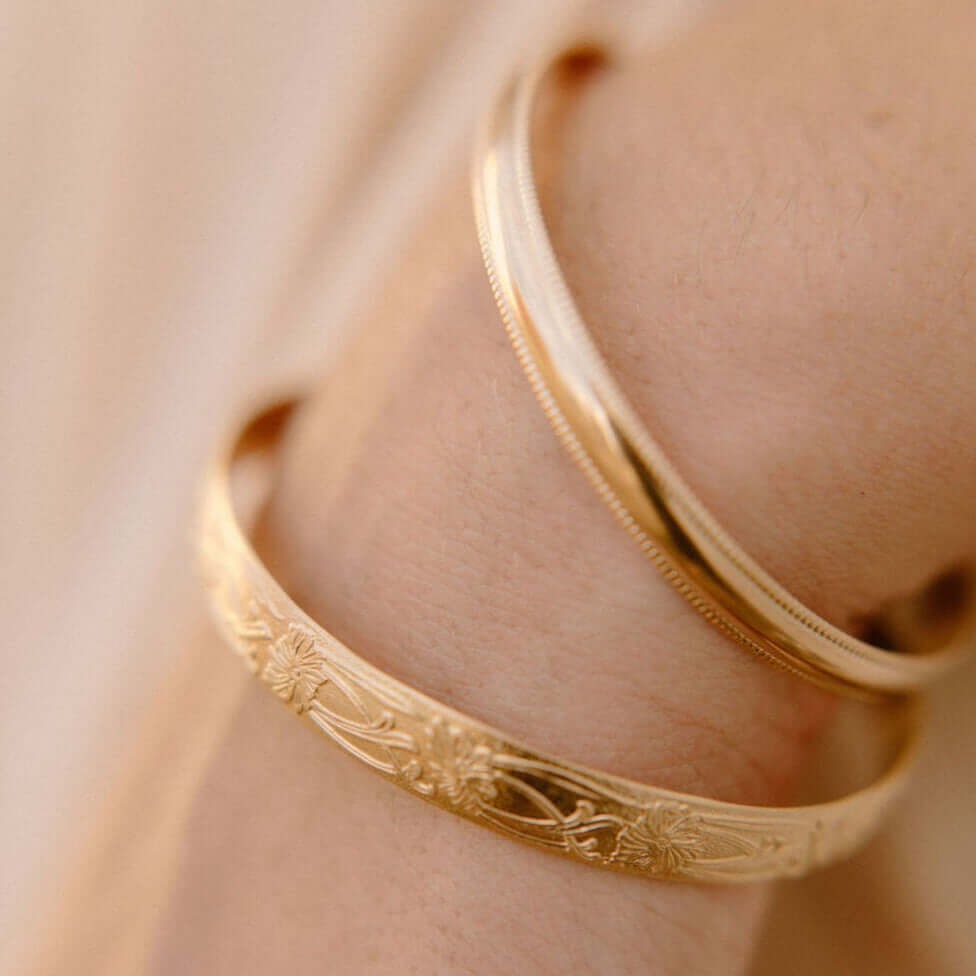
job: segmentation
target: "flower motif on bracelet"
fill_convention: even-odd
[[[426,762],[422,780],[438,798],[465,812],[473,813],[492,803],[497,798],[496,771],[493,765],[493,752],[486,744],[474,742],[461,729],[435,718],[427,728],[430,751],[436,758]]]
[[[280,699],[346,752],[414,794],[504,834],[587,863],[663,878],[729,882],[796,876],[849,852],[872,828],[903,786],[909,753],[873,790],[814,808],[753,808],[676,795],[534,751],[422,694],[368,664],[311,621],[294,605],[247,545],[227,503],[226,473],[218,470],[206,499],[200,554],[214,614],[225,637],[249,667]]]
[[[684,803],[657,802],[635,821],[627,824],[619,832],[612,859],[625,862],[653,875],[676,876],[701,853],[703,842],[706,838],[700,816],[691,812]]]
[[[285,634],[272,644],[261,677],[283,701],[291,704],[297,713],[302,713],[310,704],[319,688],[327,679],[321,654],[316,645],[314,636],[302,627],[293,624]]]

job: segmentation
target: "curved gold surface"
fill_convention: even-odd
[[[971,648],[974,611],[972,603],[944,646],[925,654],[900,653],[924,645],[924,635],[916,631],[897,652],[884,650],[844,632],[803,605],[744,552],[700,503],[644,427],[601,358],[572,299],[549,240],[533,180],[530,146],[532,111],[537,87],[555,62],[546,61],[536,70],[519,75],[500,96],[483,128],[475,156],[473,194],[481,248],[495,298],[521,364],[559,439],[642,550],[700,613],[729,636],[756,653],[828,688],[861,697],[907,692],[926,685],[958,663]]]
[[[914,751],[909,733],[897,759],[877,783],[838,801],[803,807],[768,808],[726,803],[658,788],[605,773],[537,751],[417,691],[366,662],[303,612],[276,583],[240,528],[231,499],[231,472],[267,457],[286,411],[278,410],[259,416],[212,466],[205,486],[199,532],[199,554],[214,617],[222,633],[252,673],[293,711],[352,756],[411,793],[471,821],[532,844],[593,865],[660,878],[713,882],[752,882],[802,874],[851,853],[869,837],[906,784]]]

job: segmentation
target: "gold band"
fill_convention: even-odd
[[[548,237],[534,184],[530,152],[530,130],[536,89],[553,64],[550,60],[534,71],[522,74],[503,92],[486,122],[475,156],[473,194],[482,252],[499,309],[523,367],[557,435],[623,525],[674,586],[714,625],[754,652],[820,684],[853,695],[906,692],[927,684],[959,662],[972,644],[973,602],[933,639],[918,625],[903,632],[895,654],[849,635],[810,610],[775,581],[737,545],[696,498],[646,430],[600,356],[573,301]]]
[[[870,836],[907,781],[913,750],[909,733],[897,759],[878,782],[839,801],[806,807],[768,808],[725,803],[645,785],[540,753],[404,684],[366,662],[311,619],[284,592],[256,554],[237,522],[231,497],[232,474],[242,467],[253,472],[257,460],[268,462],[289,405],[254,419],[212,465],[205,486],[199,531],[199,554],[214,616],[222,633],[254,674],[297,713],[343,749],[401,787],[464,818],[538,846],[598,866],[663,878],[715,882],[752,882],[798,875],[851,853]]]

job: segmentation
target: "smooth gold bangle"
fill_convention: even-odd
[[[199,555],[216,623],[238,655],[277,697],[348,753],[409,792],[483,826],[590,864],[660,878],[715,882],[753,882],[802,874],[852,852],[870,836],[907,782],[914,739],[910,722],[898,757],[878,782],[839,801],[804,807],[768,808],[726,803],[649,786],[538,752],[406,685],[360,658],[302,611],[271,576],[240,528],[231,499],[231,478],[239,472],[261,473],[257,460],[269,466],[288,406],[259,415],[212,464],[205,485],[199,532]]]
[[[928,684],[960,661],[972,644],[973,602],[934,638],[921,627],[905,628],[894,653],[845,633],[806,607],[751,559],[719,525],[677,473],[638,418],[598,352],[569,292],[549,239],[534,184],[530,151],[532,111],[538,86],[555,62],[546,60],[538,69],[518,75],[497,101],[487,119],[476,150],[473,173],[473,195],[481,249],[496,300],[522,366],[559,439],[642,550],[702,615],[748,649],[824,686],[857,696],[907,692]],[[584,52],[593,58],[604,56],[593,50]]]

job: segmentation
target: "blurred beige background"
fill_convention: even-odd
[[[265,387],[322,367],[344,323],[398,252],[450,166],[460,158],[479,108],[512,62],[585,13],[647,38],[663,37],[701,6],[696,2],[461,2],[457,0],[283,0],[38,2],[10,0],[0,9],[0,293],[3,478],[0,484],[4,702],[0,715],[0,972],[19,973],[27,964],[131,759],[129,751],[202,614],[187,543],[196,474],[212,439],[241,402]],[[777,954],[786,951],[792,973],[976,973],[976,942],[968,929],[973,900],[976,728],[969,702],[976,676],[972,669],[937,694],[933,747],[909,802],[884,837],[856,862],[789,889],[773,915],[756,971],[783,972]],[[108,929],[127,920],[109,914]]]

